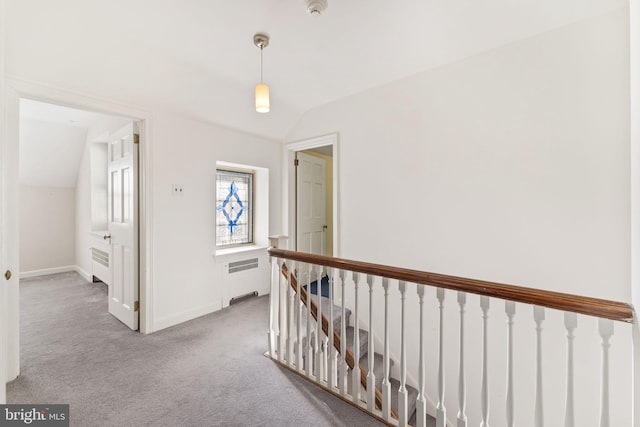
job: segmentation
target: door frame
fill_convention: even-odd
[[[333,200],[333,257],[340,257],[339,230],[339,188],[338,133],[329,134],[286,144],[283,151],[283,164],[288,166],[284,167],[283,182],[283,215],[283,226],[288,236],[288,248],[293,249],[297,238],[296,219],[296,181],[295,158],[296,152],[326,146],[332,146],[332,167],[333,171],[332,178],[333,192],[332,196]]]
[[[0,0],[0,183],[0,213],[3,217],[0,220],[0,275],[0,311],[4,314],[0,314],[0,404],[6,404],[6,390],[8,359],[6,326],[8,318],[6,314],[8,307],[6,295],[6,290],[7,286],[3,276],[5,271],[9,266],[6,259],[5,244],[5,237],[6,232],[4,227],[5,209],[4,194],[5,146],[4,142],[7,136],[5,106],[5,34],[5,0]]]
[[[152,203],[151,157],[152,137],[152,120],[150,112],[134,106],[116,103],[23,80],[9,76],[5,79],[4,96],[6,134],[2,146],[4,167],[2,172],[3,218],[6,218],[5,230],[17,230],[1,236],[7,264],[5,268],[14,271],[15,282],[8,287],[6,303],[9,312],[6,326],[7,340],[7,381],[11,381],[18,376],[20,371],[19,360],[20,349],[19,340],[19,301],[17,285],[18,275],[18,187],[18,166],[20,114],[19,109],[20,98],[23,98],[107,114],[121,116],[140,122],[139,165],[139,240],[140,333],[153,333],[152,312],[153,291],[152,284],[152,218],[150,210]]]

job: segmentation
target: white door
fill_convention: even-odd
[[[139,319],[138,230],[138,140],[137,127],[135,123],[131,123],[109,137],[108,157],[108,228],[109,234],[105,236],[111,245],[111,260],[112,282],[109,287],[109,312],[133,330],[138,330]]]
[[[296,235],[297,251],[324,255],[326,246],[326,207],[325,190],[326,176],[324,159],[298,152],[297,157],[297,224]]]

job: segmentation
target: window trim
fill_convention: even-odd
[[[249,167],[245,168],[228,166],[223,164],[216,164],[215,187],[215,198],[216,212],[217,208],[218,197],[217,190],[218,172],[227,172],[238,173],[246,175],[251,175],[250,186],[250,195],[249,199],[251,204],[249,241],[242,243],[218,244],[218,233],[217,212],[214,219],[214,239],[216,251],[225,251],[230,249],[256,246],[256,229],[255,225],[256,207],[256,181],[257,175],[254,169]]]
[[[215,218],[211,223],[212,230],[210,231],[211,241],[211,254],[217,262],[226,262],[230,257],[234,258],[264,251],[270,246],[269,234],[270,230],[270,168],[257,164],[229,162],[229,161],[216,160],[209,182],[212,187],[212,193],[215,198],[215,169],[223,169],[234,168],[255,171],[254,192],[255,201],[254,212],[254,245],[233,247],[222,249],[215,246],[216,241]],[[214,200],[211,205],[215,212],[216,201]]]

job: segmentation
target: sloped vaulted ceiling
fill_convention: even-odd
[[[113,123],[117,125],[126,121],[126,119],[44,103],[26,99],[22,99],[20,105],[19,181],[21,185],[39,187],[53,187],[72,188],[76,187],[81,159],[88,139],[94,142],[104,142],[104,138],[95,138],[96,132],[104,129],[104,123]]]
[[[281,140],[303,113],[319,105],[493,48],[627,5],[628,0],[483,0],[470,2],[465,0],[430,1],[422,0],[330,0],[328,8],[320,18],[307,15],[303,0],[58,0],[11,0],[6,3],[7,71],[9,75],[115,100],[156,106],[210,122]],[[272,112],[262,116],[253,110],[252,97],[253,85],[259,80],[259,52],[252,42],[253,33],[266,31],[271,37],[271,43],[264,53],[264,79],[272,88]]]

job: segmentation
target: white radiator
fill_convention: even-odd
[[[255,257],[257,258],[253,258],[245,260],[232,262],[228,264],[228,274],[232,274],[247,270],[256,269],[259,267],[259,258]]]
[[[91,274],[109,286],[112,281],[112,274],[110,260],[111,247],[102,237],[106,232],[95,232],[91,233],[91,254],[92,262],[91,267],[92,269]]]
[[[259,295],[265,294],[269,292],[270,270],[268,260],[268,256],[263,255],[237,259],[223,264],[222,283],[222,306],[227,307],[232,299],[255,293]]]
[[[109,253],[102,250],[96,248],[92,248],[92,274],[103,282],[108,285],[111,283],[111,273],[110,264]]]

